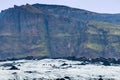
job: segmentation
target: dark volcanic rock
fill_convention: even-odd
[[[12,66],[9,70],[19,70],[16,66]]]
[[[120,56],[120,49],[119,51],[120,45],[120,31],[119,33],[120,27],[120,14],[100,14],[87,11],[79,9],[72,8],[64,6],[50,5],[37,4],[31,5],[27,4],[27,5],[18,6],[14,6],[14,8],[10,8],[1,12],[0,15],[0,59],[17,58],[21,58],[29,56],[38,57],[44,57],[44,56],[52,58],[61,57],[65,57],[74,56],[78,58],[81,57],[88,57],[92,58],[101,57],[112,57],[119,58]]]

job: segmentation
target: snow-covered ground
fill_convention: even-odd
[[[78,61],[65,60],[63,59],[44,59],[42,60],[24,60],[10,61],[0,62],[0,80],[56,80],[58,78],[64,78],[66,80],[98,80],[100,75],[101,77],[102,75],[103,80],[120,80],[120,66],[111,66],[95,65],[91,64],[83,65],[79,65],[82,63]],[[11,65],[15,65],[20,70],[9,70],[11,67]],[[68,79],[69,78],[71,79]]]

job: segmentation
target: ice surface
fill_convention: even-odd
[[[120,66],[111,66],[95,65],[91,64],[83,65],[79,65],[82,63],[79,61],[74,61],[62,59],[44,59],[42,60],[24,60],[10,61],[0,62],[0,80],[56,80],[58,78],[63,78],[67,76],[68,77],[72,79],[70,80],[98,80],[99,76],[102,76],[104,80],[120,80]],[[12,67],[10,66],[13,65],[20,69],[21,70],[8,70]]]

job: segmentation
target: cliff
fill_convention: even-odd
[[[15,58],[20,58],[29,56],[38,57],[51,57],[49,58],[65,57],[74,56],[80,58],[78,57],[83,57],[83,56],[91,58],[101,57],[110,58],[108,57],[115,58],[120,58],[120,49],[119,51],[120,45],[120,14],[101,14],[88,11],[64,6],[54,5],[36,4],[32,5],[26,4],[27,5],[17,6],[16,5],[12,8],[10,8],[5,10],[0,13],[0,59]]]

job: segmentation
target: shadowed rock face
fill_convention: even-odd
[[[18,6],[14,6],[14,8],[10,8],[1,12],[0,15],[0,59],[15,58],[20,58],[30,56],[39,57],[43,57],[45,56],[53,58],[60,57],[66,57],[70,56],[81,57],[83,56],[92,58],[99,57],[111,57],[120,58],[120,49],[119,51],[120,45],[120,15],[118,14],[100,14],[87,11],[79,9],[72,8],[64,6],[50,5],[37,4],[31,5],[27,4],[27,5]]]

